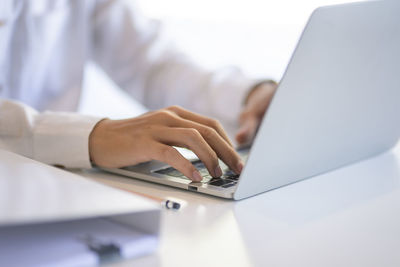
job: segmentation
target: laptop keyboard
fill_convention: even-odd
[[[213,178],[209,173],[207,169],[201,160],[196,160],[191,162],[200,173],[203,178],[201,182],[202,184],[206,184],[218,187],[227,188],[231,187],[236,185],[239,179],[239,175],[235,173],[229,169],[222,163],[221,167],[224,171],[222,177]],[[166,168],[155,171],[155,173],[186,179],[189,179],[179,171],[172,167],[168,167]],[[244,147],[237,150],[237,151],[241,158],[243,162],[246,162],[249,154],[249,147]]]
[[[202,175],[203,179],[200,183],[227,188],[236,185],[237,182],[239,178],[239,175],[235,174],[234,172],[230,170],[226,170],[221,177],[214,178],[210,175],[209,174],[207,169],[203,163],[199,160],[192,162],[192,164],[197,168],[201,175]],[[179,171],[172,167],[167,168],[156,171],[155,172],[155,173],[167,175],[180,178],[189,179]]]

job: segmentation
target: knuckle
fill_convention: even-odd
[[[193,128],[190,128],[185,131],[187,131],[187,135],[193,138],[193,139],[197,138],[201,136],[199,132],[198,130],[197,132],[197,130]]]
[[[210,127],[204,127],[202,131],[203,136],[207,139],[215,138],[216,134],[217,134],[216,130]]]
[[[220,128],[222,127],[221,123],[217,120],[215,119],[211,119],[210,121],[210,125],[215,128]]]
[[[163,119],[167,119],[165,120],[172,119],[174,118],[174,115],[169,111],[165,109],[161,110],[160,109],[157,113],[157,115],[161,117]]]
[[[176,112],[181,110],[182,108],[178,105],[173,105],[166,108],[166,109],[170,111]]]
[[[186,135],[189,139],[190,140],[196,141],[197,140],[201,137],[201,135],[197,129],[192,128],[188,128],[187,130],[186,128]]]

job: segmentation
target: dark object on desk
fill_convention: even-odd
[[[166,208],[169,209],[179,210],[181,206],[180,203],[175,202],[170,200],[166,200],[164,205],[165,205]]]

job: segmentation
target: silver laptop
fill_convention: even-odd
[[[144,180],[225,198],[242,199],[323,173],[337,168],[382,153],[397,144],[400,133],[400,1],[374,1],[324,7],[316,9],[311,16],[294,53],[251,148],[238,151],[246,163],[240,177],[236,175],[225,167],[224,174],[221,178],[212,178],[199,160],[192,162],[204,176],[203,182],[192,182],[181,173],[173,168],[162,163],[154,161],[119,169],[105,169],[108,171]]]

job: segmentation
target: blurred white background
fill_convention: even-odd
[[[239,66],[248,76],[255,78],[272,78],[279,80],[283,73],[308,18],[314,9],[318,6],[352,2],[348,0],[305,0],[301,1],[291,0],[204,0],[200,1],[182,0],[127,0],[134,8],[138,8],[149,18],[160,20],[163,24],[165,35],[170,39],[183,51],[200,64],[210,69],[217,69],[222,66],[231,65]],[[88,65],[85,86],[80,109],[81,113],[118,118],[137,115],[145,110],[127,96],[114,88],[113,84],[94,66]]]

